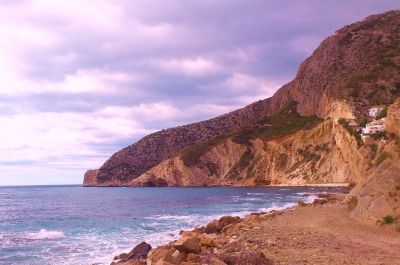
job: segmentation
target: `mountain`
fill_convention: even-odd
[[[83,186],[192,186],[215,185],[259,185],[317,183],[347,181],[359,181],[368,170],[356,163],[370,163],[372,152],[366,147],[360,147],[360,142],[336,122],[338,118],[361,119],[365,117],[368,109],[373,105],[393,102],[400,94],[400,10],[367,17],[362,21],[344,27],[323,41],[310,57],[301,64],[294,80],[283,86],[270,98],[261,100],[243,108],[209,120],[165,130],[150,135],[116,153],[97,170],[89,170],[85,175]],[[290,120],[295,126],[279,123],[283,120]],[[308,121],[307,126],[301,126],[302,119]],[[366,161],[365,156],[371,156]]]

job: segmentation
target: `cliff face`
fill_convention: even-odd
[[[395,103],[391,105],[388,109],[388,115],[386,119],[387,124],[386,126],[386,130],[390,133],[392,133],[400,136],[400,98],[398,98],[395,102]]]
[[[83,187],[84,186],[95,186],[96,184],[96,180],[98,172],[97,168],[96,170],[88,170],[84,175]]]
[[[400,10],[368,17],[362,21],[344,27],[331,36],[324,40],[311,56],[302,63],[294,80],[281,88],[272,98],[270,104],[273,110],[283,105],[285,100],[293,100],[299,103],[298,108],[299,114],[308,115],[316,114],[321,117],[329,116],[339,118],[363,117],[369,107],[377,102],[389,102],[400,94],[400,21]],[[333,111],[340,101],[344,104],[341,108],[346,111]]]
[[[388,139],[379,141],[376,145],[371,146],[375,151],[372,152],[372,156],[368,164],[368,174],[361,178],[357,185],[351,192],[349,196],[355,203],[355,208],[352,213],[353,217],[366,221],[375,222],[382,219],[383,216],[390,215],[394,217],[400,216],[400,97],[388,109],[388,114],[385,119],[387,123],[386,130],[391,134]]]
[[[132,183],[143,183],[135,180],[140,177],[154,167],[168,159],[178,167],[179,161],[174,159],[177,154],[186,148],[225,135],[241,128],[267,115],[272,115],[276,113],[289,102],[293,101],[297,102],[297,111],[303,115],[316,115],[320,117],[343,118],[362,118],[370,106],[380,102],[388,102],[400,94],[400,11],[392,11],[383,14],[371,16],[360,22],[347,26],[339,30],[332,36],[323,41],[310,57],[302,63],[294,80],[280,88],[272,98],[261,100],[244,108],[207,121],[197,123],[170,129],[155,133],[145,137],[136,143],[116,153],[95,173],[94,181],[85,178],[84,185],[89,186],[128,186]],[[288,179],[279,174],[271,179],[271,183],[282,183],[286,181],[293,183],[301,180],[295,177]],[[227,147],[238,148],[237,152],[249,153],[248,149],[244,151],[238,146],[226,142]],[[187,174],[187,183],[200,183],[202,180],[195,180]],[[257,144],[255,139],[252,154],[258,157]],[[303,176],[305,182],[315,180],[312,173],[309,177]],[[254,181],[248,181],[245,185],[265,185]],[[223,183],[214,180],[204,185],[219,185],[214,183]],[[358,177],[357,173],[351,171],[352,175],[348,179]],[[198,178],[203,177],[200,172],[192,174]],[[337,171],[344,176],[347,169]],[[170,185],[168,181],[158,185]],[[220,172],[218,176],[225,175]],[[268,165],[274,167],[273,163]]]
[[[364,174],[370,152],[367,148],[358,148],[355,138],[333,120],[329,119],[310,130],[301,130],[294,134],[271,140],[251,139],[249,143],[243,144],[236,143],[230,138],[213,147],[199,158],[199,162],[192,166],[187,166],[181,154],[167,160],[132,181],[131,186],[157,186],[161,183],[166,186],[256,186],[279,185],[298,185],[316,183],[348,182],[361,180]]]

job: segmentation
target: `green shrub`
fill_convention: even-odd
[[[387,117],[387,111],[388,107],[386,106],[385,106],[380,113],[376,118],[377,119],[381,119],[385,117]]]
[[[392,216],[390,215],[386,215],[388,216],[385,216],[381,219],[383,219],[383,223],[388,224],[392,223],[394,220]]]
[[[377,132],[373,134],[369,135],[375,139],[373,140],[377,140],[382,138],[386,139],[387,132],[385,131],[380,131],[382,132]]]
[[[275,114],[270,116],[266,116],[251,124],[237,130],[217,137],[205,142],[188,147],[180,152],[181,157],[186,167],[195,166],[200,162],[200,158],[207,152],[217,145],[222,143],[226,140],[230,138],[236,143],[252,147],[250,140],[253,139],[271,140],[280,138],[284,136],[289,135],[301,130],[309,130],[324,121],[315,115],[311,116],[302,116],[297,113],[297,102],[291,101],[284,106]],[[242,162],[246,162],[245,158]]]
[[[250,139],[254,139],[258,138],[264,140],[271,140],[283,137],[284,136],[292,134],[300,130],[308,130],[313,128],[324,120],[315,115],[311,116],[302,116],[297,113],[297,102],[289,102],[275,114],[271,116],[267,116],[252,124],[238,131],[232,141],[242,144],[246,143]]]
[[[377,166],[382,163],[382,162],[388,158],[390,158],[393,156],[387,152],[382,152],[376,160],[375,162],[375,166]]]

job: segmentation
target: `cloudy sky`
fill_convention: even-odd
[[[272,95],[282,85],[293,79],[300,63],[309,56],[322,40],[344,25],[361,20],[368,15],[399,8],[399,1],[377,1],[355,0],[336,1],[214,0],[195,1],[191,0],[170,1],[138,0],[70,0],[66,1],[40,0],[0,0],[0,185],[61,184],[80,184],[86,169],[99,168],[109,156],[150,133],[167,128],[203,120],[228,112]]]

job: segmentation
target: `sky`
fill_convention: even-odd
[[[40,0],[0,0],[0,185],[30,185],[81,184],[86,170],[98,168],[115,152],[136,142],[146,135],[164,129],[208,119],[245,106],[255,101],[272,96],[278,88],[293,79],[301,62],[311,55],[321,41],[343,26],[361,20],[367,16],[400,8],[399,1],[345,0],[341,1],[237,0],[171,0],[167,1],[141,0],[70,0],[66,1]]]

